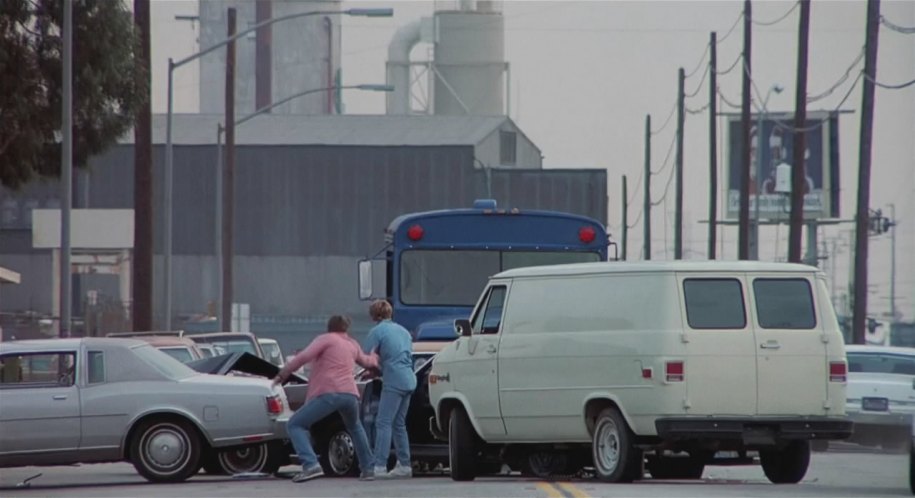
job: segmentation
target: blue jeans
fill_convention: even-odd
[[[287,432],[303,468],[307,469],[319,464],[311,443],[310,432],[310,427],[335,411],[340,414],[347,430],[352,438],[360,468],[364,472],[373,470],[373,458],[364,429],[359,417],[358,398],[354,395],[346,393],[327,393],[310,400],[293,414],[287,423]]]
[[[406,416],[413,391],[400,391],[395,389],[383,388],[381,395],[375,422],[374,446],[375,466],[386,467],[391,448],[392,436],[398,462],[400,465],[411,466],[409,442],[405,422]]]

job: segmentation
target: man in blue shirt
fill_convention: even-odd
[[[375,422],[375,478],[412,478],[412,468],[406,422],[406,416],[412,394],[416,387],[416,377],[413,371],[412,350],[412,337],[406,329],[392,321],[392,307],[386,300],[376,300],[370,306],[369,313],[373,321],[378,323],[370,332],[364,346],[366,353],[376,351],[379,357],[383,386]],[[388,474],[387,463],[392,441],[392,435],[397,458],[397,464]]]

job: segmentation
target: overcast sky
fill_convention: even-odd
[[[700,63],[712,30],[722,39],[741,13],[743,1],[505,1],[505,55],[511,66],[511,116],[543,152],[545,168],[588,167],[607,168],[611,232],[620,235],[620,177],[628,174],[631,196],[643,166],[645,115],[651,113],[655,129],[661,126],[675,102],[679,66],[690,72]],[[895,204],[899,223],[897,239],[897,310],[910,320],[915,318],[915,104],[915,85],[902,90],[876,89],[871,205],[876,209]],[[812,1],[808,95],[820,94],[840,79],[864,44],[865,1]],[[343,18],[343,84],[384,82],[387,45],[398,26],[433,13],[434,1],[344,1],[344,7],[389,6],[396,12],[392,19]],[[708,190],[708,114],[687,115],[684,158],[684,253],[690,259],[706,258],[707,228],[698,222],[707,218]],[[762,92],[778,82],[787,89],[769,100],[771,111],[793,111],[798,17],[796,9],[782,21],[770,26],[753,26],[753,77]],[[196,26],[173,19],[176,14],[196,14],[197,2],[184,0],[153,0],[153,112],[164,112],[166,58],[178,58],[198,51]],[[850,219],[855,212],[861,99],[860,83],[844,104],[839,130],[840,148],[841,219]],[[877,80],[894,85],[915,79],[915,37],[880,28]],[[883,314],[889,310],[889,236],[870,238],[870,313]],[[673,187],[665,203],[654,209],[652,216],[654,259],[672,258]],[[840,236],[835,262],[838,292],[843,293],[850,271],[849,224],[821,228],[821,243]],[[194,66],[176,72],[175,109],[179,112],[197,112],[199,74]],[[384,113],[384,94],[351,91],[343,96],[347,114]],[[882,1],[882,14],[896,25],[915,26],[915,0]],[[786,254],[787,227],[762,229],[761,259],[771,259]],[[718,47],[719,69],[724,70],[741,53],[742,23]],[[793,1],[754,1],[754,20],[777,20],[793,6]],[[675,133],[672,123],[653,138],[652,153],[654,168],[659,169]],[[740,100],[740,75],[734,71],[719,78],[720,91],[733,103]],[[810,105],[809,110],[834,110],[854,80],[855,73],[830,96]],[[725,258],[736,259],[736,228],[719,229]],[[629,257],[641,255],[642,222],[629,232]],[[652,179],[652,199],[661,199],[670,167]],[[707,104],[707,79],[697,96],[686,103],[695,110]],[[631,225],[641,210],[641,188],[629,208]],[[687,93],[698,88],[702,71],[686,81]],[[413,52],[414,59],[425,59],[430,48],[421,44]],[[832,261],[820,265],[832,273]]]

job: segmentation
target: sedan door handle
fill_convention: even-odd
[[[760,343],[760,348],[762,349],[766,349],[777,350],[781,348],[780,344],[776,341],[768,341],[768,342],[761,344]]]
[[[65,400],[67,399],[67,395],[60,394],[62,395],[56,395],[52,396],[52,399],[55,400]]]
[[[489,345],[486,350],[487,352],[492,354],[497,352],[497,349],[495,345]]]

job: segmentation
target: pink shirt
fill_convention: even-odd
[[[279,376],[284,380],[289,374],[307,363],[313,363],[306,400],[307,401],[320,395],[330,393],[346,393],[359,396],[354,377],[354,369],[356,363],[366,368],[378,366],[378,356],[374,353],[367,355],[363,353],[358,343],[346,333],[338,333],[334,332],[323,334],[314,339],[308,347],[299,353],[285,365]]]

